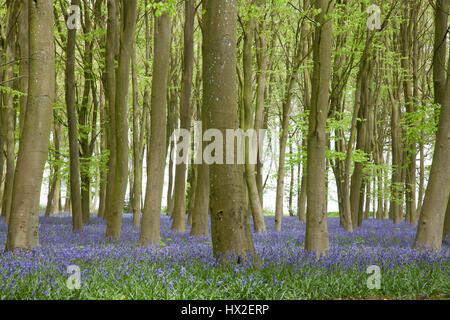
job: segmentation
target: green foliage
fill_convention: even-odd
[[[164,12],[166,12],[171,16],[173,16],[176,12],[176,7],[177,1],[175,0],[168,0],[167,2],[159,1],[153,1],[149,3],[148,8],[151,8],[155,9],[155,16],[157,17],[161,16]]]

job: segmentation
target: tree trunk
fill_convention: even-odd
[[[392,165],[393,169],[391,186],[391,190],[390,213],[395,224],[401,223],[402,213],[401,206],[400,202],[402,201],[400,184],[402,180],[401,178],[402,156],[401,136],[400,125],[400,107],[397,102],[398,100],[395,99],[392,92],[389,92],[390,97],[392,106],[391,119],[391,128],[392,160]]]
[[[294,176],[294,166],[291,162],[290,167],[290,178],[289,191],[288,204],[288,208],[289,216],[294,216],[293,209],[293,196]],[[293,141],[291,141],[289,147],[291,158],[294,154],[293,153],[292,147]]]
[[[106,238],[119,239],[121,230],[124,201],[127,186],[128,164],[128,157],[129,153],[128,140],[127,95],[128,91],[132,43],[135,36],[136,18],[137,0],[128,0],[123,3],[121,25],[120,46],[118,66],[116,76],[115,95],[115,111],[116,159],[116,163],[110,213],[107,223]]]
[[[175,88],[171,88],[169,91],[168,110],[167,117],[166,140],[166,159],[169,153],[168,174],[168,183],[167,194],[166,198],[167,204],[166,208],[167,210],[167,214],[173,219],[174,198],[174,164],[173,160],[171,156],[175,146],[175,141],[169,139],[177,126],[178,119],[177,100],[177,93]],[[177,86],[175,78],[171,80],[174,82],[171,86],[175,87]],[[185,221],[185,217],[183,216],[182,222],[184,226]],[[174,70],[175,66],[174,65],[169,68]]]
[[[196,236],[203,235],[207,236],[209,234],[208,227],[208,218],[210,198],[210,186],[209,165],[203,161],[199,164],[195,164],[197,173],[196,182],[196,186],[193,211],[192,214],[192,222],[191,235]],[[203,135],[206,130],[206,125],[208,118],[207,110],[204,103],[203,106],[197,108],[200,109],[202,121],[198,123],[204,124],[199,128],[197,126],[198,134]],[[202,156],[205,146],[205,144],[199,151]]]
[[[300,222],[306,223],[306,209],[307,197],[306,199],[307,193],[306,189],[307,185],[307,180],[306,159],[302,159],[301,164],[302,162],[302,169],[301,184],[299,179],[298,183],[300,186],[300,191],[298,196],[297,209],[297,214],[299,218]],[[302,149],[306,149],[307,139],[302,134],[302,143],[301,147]],[[299,170],[300,172],[300,167]]]
[[[183,63],[183,71],[181,87],[180,112],[180,129],[190,130],[192,114],[191,101],[190,103],[191,98],[193,71],[194,55],[194,41],[193,37],[194,33],[195,4],[195,0],[189,0],[185,2],[184,46]],[[174,185],[174,204],[172,229],[173,229],[179,232],[184,232],[185,228],[186,202],[186,165],[188,158],[188,154],[184,154],[185,157],[181,163],[176,165],[175,181]]]
[[[5,217],[6,224],[8,224],[10,217],[15,168],[15,124],[16,118],[15,114],[13,94],[5,92],[3,95],[2,125],[4,132],[6,152],[6,174],[3,199],[2,200],[2,212]],[[16,25],[18,2],[16,1],[7,1],[7,23],[6,30],[7,32],[5,40],[5,53],[6,57],[5,70],[3,76],[2,83],[5,83],[10,89],[14,89],[14,75],[15,55]]]
[[[139,110],[138,93],[137,73],[136,68],[136,41],[133,42],[132,63],[132,86],[133,108],[133,123],[132,127],[133,147],[133,196],[132,200],[133,226],[135,228],[139,227],[141,218],[141,207],[142,185],[142,150],[142,138],[145,132],[145,130],[141,124],[141,131],[139,131],[139,119],[140,115],[144,116],[143,110]]]
[[[68,29],[66,49],[65,89],[65,98],[67,109],[70,164],[70,189],[72,221],[73,225],[73,231],[78,231],[83,229],[82,217],[81,196],[80,181],[79,152],[78,133],[76,116],[75,95],[75,56],[76,34],[76,28]],[[72,0],[71,5],[80,5],[79,0]]]
[[[53,33],[53,6],[51,0],[29,0],[29,44],[30,56],[29,83],[27,105],[24,127],[20,141],[13,191],[10,221],[6,245],[6,251],[23,250],[33,249],[36,243],[38,229],[36,224],[40,189],[45,162],[47,158],[55,90],[55,55]]]
[[[259,130],[264,128],[265,102],[265,95],[267,84],[267,72],[268,68],[267,53],[267,44],[264,30],[265,26],[264,20],[261,19],[256,26],[256,49],[257,51],[256,58],[258,66],[258,71],[256,76],[257,80],[256,105],[255,110],[254,127],[259,139],[262,139],[259,135],[260,131]],[[260,152],[257,153],[256,175],[255,180],[259,195],[261,209],[263,210],[263,190],[262,186],[263,166],[263,159],[260,158]],[[260,7],[264,8],[265,2],[264,0],[257,0],[256,4]]]
[[[314,252],[319,256],[326,253],[329,248],[329,242],[327,222],[327,213],[325,209],[325,194],[326,138],[325,128],[328,109],[328,95],[331,67],[332,33],[332,22],[330,18],[325,19],[325,15],[332,14],[334,4],[333,1],[323,0],[315,0],[315,9],[321,9],[321,11],[315,19],[320,25],[316,25],[314,33],[313,50],[313,59],[314,65],[311,98],[311,107],[309,119],[307,150],[307,217],[305,241],[305,249]]]
[[[147,149],[147,179],[146,194],[139,242],[141,246],[150,245],[159,245],[160,237],[160,222],[161,206],[164,178],[164,172],[166,153],[167,99],[167,90],[169,66],[169,58],[171,38],[171,19],[168,13],[164,12],[161,16],[155,17],[154,38],[154,48],[153,71],[151,102],[151,133],[149,145]]]
[[[51,181],[50,185],[50,191],[49,191],[47,204],[45,212],[45,216],[49,216],[57,211],[57,206],[59,199],[59,188],[60,176],[59,169],[60,153],[59,155],[60,149],[60,139],[61,129],[59,123],[55,118],[54,125],[53,135],[54,149],[54,161],[53,172]]]
[[[115,178],[116,158],[117,149],[116,146],[116,137],[115,133],[116,129],[116,114],[115,110],[116,86],[116,74],[115,70],[116,56],[118,48],[118,33],[119,27],[117,22],[118,0],[108,0],[107,4],[108,8],[107,29],[107,34],[105,56],[106,78],[106,95],[108,115],[107,136],[108,146],[109,152],[107,180],[106,185],[105,208],[105,217],[107,221],[110,220],[111,212],[112,196]]]
[[[218,129],[225,136],[226,129],[235,130],[239,128],[238,111],[236,103],[237,99],[236,74],[236,29],[237,1],[233,0],[207,0],[205,4],[203,50],[203,106],[207,108],[208,118],[207,127]],[[213,253],[216,258],[222,258],[225,262],[235,258],[238,263],[246,259],[247,255],[253,253],[254,247],[248,218],[243,179],[244,170],[243,165],[235,164],[230,165],[213,163],[210,169],[211,192],[210,197],[211,219],[211,228],[213,248]],[[237,153],[235,149],[233,153],[236,159]],[[222,147],[226,146],[224,141]]]
[[[441,76],[440,72],[434,72],[433,77],[435,93],[435,103],[441,104],[441,108],[434,152],[430,174],[421,211],[414,246],[416,248],[430,248],[436,250],[440,250],[441,248],[446,211],[449,200],[450,186],[450,152],[450,68],[447,68],[446,82],[445,87],[441,93]],[[450,0],[438,0],[436,8],[435,30],[436,34],[445,34],[448,23],[442,24],[442,11],[446,12],[447,17],[450,4]],[[435,54],[442,45],[443,40],[436,35],[435,38],[434,48]],[[441,63],[445,63],[445,53],[440,58]]]
[[[252,45],[254,36],[255,20],[250,16],[249,19],[244,28],[243,69],[243,94],[244,118],[243,129],[247,131],[255,128],[254,118],[255,116],[255,109],[252,102],[253,98],[252,85],[253,72],[252,71]],[[260,233],[266,231],[262,207],[260,201],[260,196],[256,182],[256,165],[250,163],[250,149],[256,147],[251,145],[253,140],[249,138],[245,146],[245,180],[247,188],[249,204],[253,219],[255,232]]]

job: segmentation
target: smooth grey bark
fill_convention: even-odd
[[[37,218],[40,189],[45,162],[47,158],[55,90],[55,58],[53,26],[53,6],[51,0],[28,0],[29,12],[29,39],[30,61],[27,109],[24,121],[24,127],[19,144],[19,149],[14,182],[10,221],[5,250],[8,251],[33,249],[37,245],[38,231]]]
[[[68,125],[70,173],[70,187],[71,207],[73,231],[79,231],[83,229],[82,215],[81,198],[80,179],[78,131],[77,126],[75,99],[75,56],[76,34],[76,28],[68,29],[66,48],[65,90],[65,98],[67,111]],[[79,5],[79,0],[72,0],[71,5]],[[67,21],[67,13],[65,17]]]
[[[164,12],[161,16],[155,17],[154,30],[154,48],[153,71],[151,102],[151,112],[150,141],[147,150],[147,184],[139,244],[142,246],[154,245],[159,247],[160,235],[160,222],[161,206],[164,178],[164,172],[166,153],[167,100],[167,91],[169,67],[169,58],[171,38],[171,19],[168,13]]]
[[[237,104],[236,67],[237,62],[236,53],[236,36],[237,0],[209,0],[204,2],[204,10],[203,67],[203,107],[207,108],[208,120],[207,127],[219,129],[224,137],[226,129],[239,129],[239,124]],[[211,231],[213,247],[213,253],[216,258],[222,258],[224,262],[235,260],[241,262],[254,252],[254,248],[247,211],[248,207],[245,197],[244,174],[243,165],[236,164],[230,165],[213,163],[210,168],[210,184]],[[236,158],[236,150],[233,153]]]
[[[191,98],[193,71],[194,55],[194,38],[195,0],[186,0],[185,5],[184,41],[183,70],[181,88],[180,111],[180,128],[183,129],[190,130],[192,115]],[[173,220],[172,229],[181,232],[185,232],[186,199],[186,173],[187,153],[185,159],[182,163],[176,165],[174,188],[174,199]]]
[[[118,65],[116,76],[115,93],[115,110],[116,164],[114,178],[114,183],[111,202],[110,214],[107,223],[106,238],[120,239],[124,201],[127,186],[128,164],[128,155],[129,151],[128,140],[128,124],[127,99],[129,80],[132,43],[135,35],[137,0],[128,0],[123,3],[121,24],[120,45]]]
[[[307,150],[307,216],[305,240],[305,249],[309,251],[315,252],[317,256],[325,254],[329,248],[329,242],[327,222],[327,215],[324,196],[325,190],[326,146],[326,135],[325,131],[328,106],[328,95],[331,69],[332,39],[332,22],[330,18],[325,19],[325,15],[330,15],[333,11],[334,1],[322,0],[316,0],[314,3],[316,9],[321,9],[321,11],[315,18],[321,25],[315,25],[313,45],[313,61],[314,63],[312,80],[311,107],[309,119]]]

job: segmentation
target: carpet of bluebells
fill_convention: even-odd
[[[105,222],[94,217],[91,224],[85,226],[83,232],[73,233],[71,229],[71,216],[40,217],[40,248],[31,252],[19,253],[4,253],[7,229],[4,220],[0,221],[0,299],[329,299],[352,298],[381,299],[423,299],[427,298],[450,299],[450,244],[447,238],[440,252],[418,251],[412,248],[416,229],[405,223],[395,225],[389,220],[379,221],[371,219],[365,221],[362,227],[349,234],[339,224],[338,218],[329,218],[330,249],[327,256],[319,258],[304,250],[305,226],[295,217],[283,217],[282,233],[269,231],[263,235],[253,234],[258,261],[224,266],[213,259],[210,237],[193,237],[189,235],[189,226],[186,233],[180,234],[170,230],[171,220],[166,216],[161,216],[161,247],[138,247],[139,230],[133,229],[131,215],[125,215],[121,240],[113,242],[105,240]],[[65,285],[70,275],[67,269],[68,265],[78,265],[81,271],[81,288],[71,290]],[[379,266],[381,273],[381,289],[369,289],[367,283],[372,274],[366,272],[369,265]],[[273,230],[273,217],[266,217],[267,230]]]

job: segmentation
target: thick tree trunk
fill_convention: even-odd
[[[55,90],[55,58],[53,34],[53,11],[52,0],[29,0],[29,25],[30,63],[28,96],[24,127],[19,145],[19,150],[14,180],[13,195],[6,247],[6,251],[23,250],[33,249],[38,238],[38,229],[36,224],[40,189],[45,162],[47,158]]]
[[[325,192],[326,140],[326,135],[325,131],[328,108],[328,96],[331,67],[332,33],[332,22],[330,18],[325,19],[325,15],[329,15],[333,12],[334,1],[322,0],[315,0],[315,9],[321,9],[321,11],[315,19],[321,25],[316,25],[314,33],[313,50],[313,59],[314,65],[311,98],[311,107],[309,119],[307,150],[307,217],[305,241],[305,249],[314,252],[319,256],[326,253],[329,248],[329,240],[327,222],[327,215],[324,196]]]
[[[444,221],[446,209],[448,203],[450,187],[450,149],[450,67],[447,76],[446,93],[442,102],[438,129],[436,139],[435,149],[429,179],[421,212],[414,246],[417,248],[430,248],[436,250],[441,250]]]
[[[207,128],[219,129],[225,138],[226,129],[235,130],[239,128],[238,112],[236,103],[237,99],[236,74],[236,31],[237,0],[207,0],[205,4],[203,51],[203,82],[204,86],[203,93],[203,106],[207,108],[208,118]],[[241,262],[254,251],[254,247],[248,218],[243,179],[244,170],[243,165],[236,164],[230,165],[213,163],[210,169],[211,193],[210,197],[211,219],[211,228],[213,248],[213,253],[216,258],[223,258],[225,262],[234,259]],[[236,159],[237,153],[235,149],[233,153]],[[226,147],[224,141],[222,147]]]
[[[153,71],[151,102],[151,135],[148,149],[147,150],[147,179],[146,194],[140,236],[140,245],[159,245],[160,237],[160,222],[161,206],[164,178],[164,172],[166,153],[167,99],[167,90],[169,66],[169,58],[171,38],[171,19],[166,11],[161,16],[155,17],[154,38],[154,48]]]
[[[450,68],[447,68],[446,83],[444,89],[441,82],[442,74],[439,72],[434,72],[433,77],[435,93],[435,102],[441,105],[438,129],[436,136],[436,142],[430,174],[421,211],[414,246],[416,248],[429,248],[440,251],[443,238],[444,223],[447,206],[449,202],[450,186],[450,145]],[[442,11],[448,14],[450,4],[450,0],[439,0],[436,7],[435,34],[436,32],[434,47],[436,63],[439,62],[445,65],[445,52],[439,57],[439,47],[443,46],[442,39],[437,36],[446,33],[447,21],[443,22]],[[448,59],[450,65],[450,55]]]

